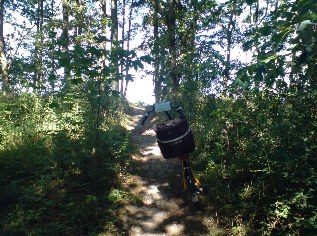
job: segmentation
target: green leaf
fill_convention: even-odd
[[[86,195],[85,200],[86,203],[89,204],[93,203],[97,201],[97,197],[93,195]]]
[[[142,56],[141,55],[140,60],[149,64],[151,64],[154,60],[152,59],[154,58],[149,55],[145,55],[147,56]]]
[[[143,69],[144,67],[141,61],[140,60],[136,60],[132,62],[132,65],[136,71],[137,70],[140,68]]]
[[[247,5],[251,6],[253,4],[257,2],[257,0],[246,0]]]
[[[126,80],[129,81],[133,81],[134,79],[134,75],[130,74],[129,73],[126,77]]]
[[[75,79],[71,79],[71,83],[72,83],[76,85],[77,85],[83,82],[82,78],[73,78]]]
[[[268,63],[272,60],[274,60],[279,56],[275,55],[272,55],[262,60],[261,63]]]

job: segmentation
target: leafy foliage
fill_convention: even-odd
[[[316,168],[317,96],[316,62],[317,58],[316,0],[279,1],[275,0],[217,1],[156,1],[130,1],[130,12],[142,12],[144,39],[139,48],[147,55],[139,56],[135,50],[124,49],[125,34],[121,40],[109,42],[108,35],[114,27],[106,12],[96,7],[100,1],[79,5],[73,1],[62,9],[52,1],[5,1],[5,20],[17,30],[6,35],[6,47],[1,54],[7,54],[9,91],[0,95],[0,234],[58,234],[75,235],[96,234],[109,229],[117,234],[121,234],[116,208],[126,200],[128,193],[120,187],[117,176],[127,165],[127,157],[132,150],[128,132],[120,126],[126,102],[122,97],[124,79],[127,83],[134,78],[129,72],[130,68],[145,69],[143,63],[153,63],[156,95],[157,100],[177,100],[184,106],[196,137],[197,146],[195,167],[205,184],[205,203],[215,205],[212,214],[217,216],[217,221],[233,235],[315,235],[317,230]],[[18,12],[23,20],[17,20],[14,12]],[[117,89],[119,80],[122,80],[121,89]],[[63,20],[58,14],[63,10]],[[245,52],[249,60],[243,60]]]
[[[306,105],[311,98],[298,98],[288,97],[282,101],[272,93],[262,92],[256,96],[248,94],[236,101],[219,99],[216,103],[217,110],[212,113],[212,117],[205,116],[200,125],[202,127],[210,127],[204,136],[196,137],[205,149],[199,157],[200,165],[206,166],[205,175],[205,181],[209,200],[217,206],[220,216],[236,218],[234,224],[242,224],[251,232],[257,230],[269,234],[277,232],[292,233],[297,232],[301,234],[311,235],[316,231],[315,210],[316,195],[315,190],[316,166],[314,160],[316,153],[316,148],[313,141],[316,137],[316,114],[310,112],[308,107],[298,106],[305,101]],[[306,128],[302,127],[303,122],[307,124]],[[310,219],[308,224],[306,219]]]
[[[93,121],[89,110],[83,99],[72,99],[53,97],[45,99],[25,95],[17,96],[1,97],[4,112],[1,116],[0,181],[0,194],[1,218],[0,233],[4,235],[21,234],[63,234],[67,235],[100,233],[109,230],[115,231],[120,225],[119,218],[113,214],[121,204],[113,196],[114,191],[122,191],[116,176],[125,169],[128,163],[127,159],[133,150],[128,132],[117,123],[109,119],[104,129],[99,130],[99,143],[96,143],[96,130],[91,129]]]
[[[187,54],[188,60],[180,86],[178,98],[186,111],[194,131],[197,146],[195,168],[203,179],[205,186],[205,201],[215,206],[212,215],[217,215],[217,221],[234,235],[314,235],[316,231],[316,147],[315,143],[316,137],[316,49],[316,32],[314,24],[315,4],[311,1],[297,1],[287,2],[267,1],[266,8],[258,1],[246,1],[247,6],[241,3],[240,7],[250,12],[240,15],[240,9],[234,14],[242,20],[242,16],[249,25],[242,30],[232,31],[234,42],[253,54],[253,59],[247,64],[230,60],[231,81],[226,84],[231,86],[223,87],[226,66],[224,55],[216,49],[220,46],[205,38],[196,48],[203,44],[202,49],[206,49],[206,54],[202,53],[196,59],[196,53]],[[223,9],[230,12],[233,2],[228,2],[212,8],[221,16]],[[218,20],[209,16],[203,26],[210,26],[214,23],[229,22],[222,18]],[[229,36],[218,31],[213,40],[217,39],[217,35],[224,38]],[[244,34],[244,38],[240,38],[240,33]],[[226,47],[225,40],[221,46]],[[173,97],[168,93],[167,98]],[[215,27],[213,32],[219,30]]]

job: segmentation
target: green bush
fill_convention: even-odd
[[[128,163],[128,158],[133,149],[130,139],[130,134],[127,130],[111,120],[102,119],[98,131],[94,125],[94,116],[89,114],[90,108],[84,100],[84,98],[72,100],[66,103],[58,98],[48,98],[20,97],[16,95],[15,99],[2,97],[2,102],[11,104],[5,107],[6,111],[0,115],[1,126],[0,161],[0,235],[84,235],[107,231],[106,225],[112,225],[112,230],[116,231],[120,223],[115,213],[121,203],[113,198],[114,188],[121,192],[118,177]]]
[[[236,227],[242,227],[247,234],[284,234],[315,235],[317,223],[316,218],[317,208],[316,179],[316,150],[317,130],[316,97],[307,96],[281,95],[266,91],[259,92],[251,91],[238,98],[219,97],[215,99],[210,96],[200,97],[196,107],[192,105],[189,116],[195,133],[201,134],[195,136],[198,146],[197,157],[195,161],[195,168],[200,171],[205,187],[206,198],[215,206],[215,210],[220,215],[224,225],[232,224]]]

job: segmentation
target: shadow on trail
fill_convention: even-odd
[[[184,199],[182,178],[181,177],[181,162],[177,159],[171,159],[165,160],[162,156],[156,142],[155,134],[151,124],[147,124],[144,130],[132,130],[133,139],[138,146],[140,151],[139,155],[133,156],[133,167],[131,171],[131,176],[126,185],[130,190],[131,193],[139,199],[138,203],[125,206],[125,215],[123,218],[128,235],[206,235],[209,231],[205,224],[201,208],[188,200]],[[139,122],[144,111],[140,110],[135,113],[135,123]]]

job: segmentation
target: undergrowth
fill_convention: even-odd
[[[204,195],[206,203],[214,205],[214,209],[210,214],[215,217],[220,226],[228,230],[229,234],[236,235],[316,235],[317,229],[317,194],[316,190],[317,170],[316,160],[317,153],[316,138],[317,132],[315,97],[310,94],[294,96],[278,96],[267,91],[247,93],[239,98],[229,98],[225,97],[213,98],[209,96],[199,98],[199,103],[187,110],[195,136],[198,149],[194,160],[195,168],[201,176],[205,191]]]
[[[134,149],[130,141],[130,133],[118,123],[108,123],[98,130],[98,139],[96,139],[96,130],[90,127],[93,122],[89,110],[85,110],[86,103],[79,101],[71,101],[66,109],[57,101],[52,108],[52,102],[35,98],[22,96],[10,101],[11,97],[2,98],[2,104],[7,104],[1,117],[0,148],[0,235],[96,235],[109,232],[120,235],[122,227],[118,211],[123,203],[121,199],[127,196],[125,190],[121,187],[118,177],[125,169],[129,163],[129,156]],[[74,109],[78,113],[71,113],[69,109]]]

